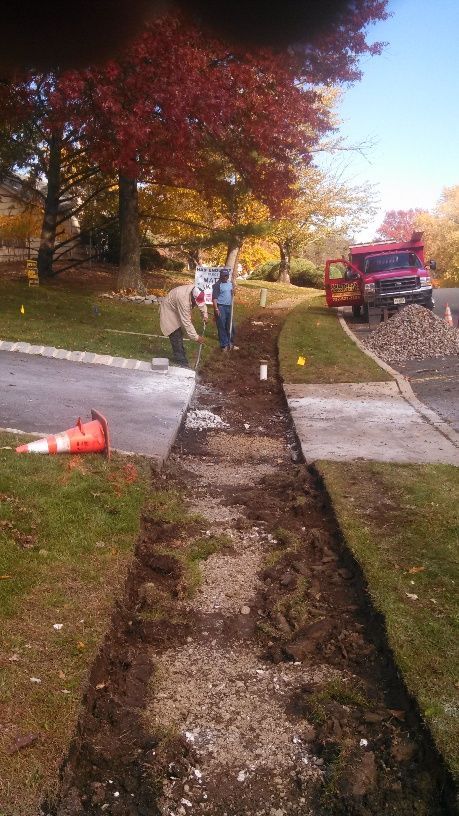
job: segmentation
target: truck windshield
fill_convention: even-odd
[[[393,270],[404,269],[412,267],[419,269],[423,268],[423,264],[415,253],[407,252],[400,252],[396,253],[384,253],[380,255],[368,258],[365,263],[365,274],[370,274],[384,271]]]

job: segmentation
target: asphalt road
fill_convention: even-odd
[[[459,287],[455,288],[434,289],[434,299],[435,303],[434,312],[443,318],[445,313],[445,309],[447,302],[449,305],[452,313],[454,326],[458,326],[459,318]]]
[[[392,364],[393,368],[408,377],[412,388],[415,394],[423,403],[436,412],[459,433],[459,357],[452,356],[441,358],[426,358],[422,360],[415,360],[404,363]],[[458,326],[459,318],[459,286],[458,288],[438,289],[434,291],[435,306],[434,311],[439,317],[444,318],[446,303],[450,305],[454,326]],[[345,308],[345,314],[346,320],[359,339],[363,339],[368,333],[368,324],[356,322],[350,312],[350,308]],[[372,323],[372,330],[379,324],[379,316]]]
[[[167,375],[78,363],[13,352],[0,352],[0,426],[45,435],[65,430],[73,426],[78,416],[89,421],[91,407],[101,412],[108,419],[112,448],[147,455],[161,462],[165,459],[174,440],[194,389],[195,380],[187,371],[170,369]]]
[[[415,360],[396,364],[394,367],[409,379],[412,388],[416,396],[426,405],[434,410],[444,419],[459,433],[459,357],[450,356],[442,358],[427,358],[423,360]]]

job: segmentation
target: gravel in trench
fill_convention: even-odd
[[[199,630],[182,646],[165,651],[159,658],[152,657],[155,664],[148,718],[153,729],[179,733],[191,749],[195,761],[189,763],[186,775],[165,780],[159,806],[162,816],[190,813],[222,814],[226,812],[262,816],[266,814],[309,813],[310,784],[321,778],[323,761],[310,750],[305,735],[309,727],[303,718],[290,715],[285,704],[303,683],[321,683],[337,674],[331,667],[319,666],[307,668],[298,661],[276,665],[261,659],[253,623],[263,610],[257,608],[257,595],[262,585],[258,575],[263,565],[263,558],[273,545],[273,536],[261,525],[249,526],[242,530],[232,528],[215,493],[215,472],[219,474],[217,490],[223,495],[229,486],[240,485],[246,476],[246,466],[226,460],[223,468],[206,454],[205,468],[195,457],[176,457],[175,463],[196,477],[197,502],[189,495],[189,509],[193,512],[207,508],[207,518],[213,517],[212,534],[222,533],[230,538],[232,553],[218,552],[201,563],[202,582],[195,596],[183,611],[199,615]],[[246,457],[251,460],[249,484],[254,485],[273,468],[265,460],[273,451],[287,462],[290,457],[285,445],[273,438],[252,436],[235,444],[231,435],[212,434],[210,448],[219,456],[236,451],[239,459]],[[223,508],[240,521],[241,509],[230,507]],[[234,636],[227,637],[228,622]],[[255,462],[257,449],[261,462]],[[247,450],[241,445],[247,440]]]

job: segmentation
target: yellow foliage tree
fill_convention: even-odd
[[[438,276],[450,282],[459,282],[459,185],[443,189],[440,200],[432,213],[421,213],[416,222],[416,226],[424,232],[427,256],[436,260]]]
[[[213,197],[209,200],[193,189],[146,185],[139,193],[140,207],[145,238],[153,238],[156,246],[180,251],[186,255],[190,266],[203,262],[222,265],[228,262],[230,247],[234,244],[239,249],[246,243],[246,251],[241,260],[248,269],[266,257],[266,251],[255,239],[255,234],[261,234],[269,216],[269,210],[249,193],[238,190],[230,197]]]
[[[39,238],[43,216],[42,210],[36,206],[27,206],[22,212],[9,215],[0,215],[0,238],[6,241],[12,241],[27,242],[34,238]]]
[[[312,245],[325,239],[334,233],[352,232],[362,227],[374,213],[374,189],[368,186],[353,186],[335,172],[323,170],[313,165],[299,168],[297,183],[292,190],[292,196],[284,202],[280,217],[271,221],[270,237],[277,247],[280,255],[279,280],[288,284],[291,258],[305,254]]]

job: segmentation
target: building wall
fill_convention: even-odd
[[[40,240],[38,236],[30,237],[30,251],[29,248],[29,240],[21,236],[16,237],[12,235],[2,236],[0,229],[0,264],[15,260],[21,260],[29,257],[29,250],[32,258],[37,257]],[[75,236],[74,241],[68,245],[70,250],[63,256],[62,261],[84,258],[86,251],[78,236],[79,226],[77,218],[72,217],[61,224],[57,232],[57,242]],[[15,217],[27,212],[30,206],[29,202],[21,200],[19,196],[11,191],[8,186],[0,183],[0,217]],[[34,207],[35,213],[39,212],[39,207]]]

